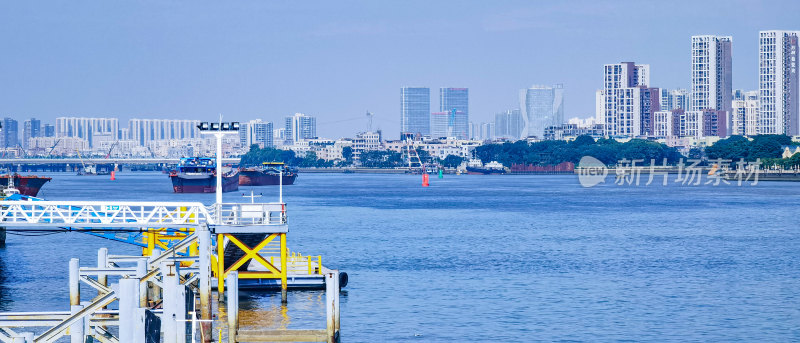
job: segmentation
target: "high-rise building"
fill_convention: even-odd
[[[17,120],[7,117],[3,119],[2,124],[2,128],[0,131],[0,144],[2,144],[2,148],[15,148],[19,143],[18,124]]]
[[[660,110],[663,111],[671,111],[675,109],[681,109],[688,110],[689,106],[689,100],[690,98],[689,91],[685,89],[680,89],[668,90],[662,88],[660,92],[661,97]]]
[[[251,145],[256,144],[261,148],[274,146],[273,141],[273,122],[264,122],[258,119],[244,123],[240,123],[239,135],[240,137],[240,143],[243,148],[248,149]]]
[[[523,122],[522,137],[534,137],[543,138],[545,127],[560,125],[564,123],[564,89],[562,84],[558,84],[551,86],[534,85],[530,88],[521,90],[519,94],[520,110]]]
[[[735,90],[733,96],[730,129],[732,135],[758,135],[758,117],[760,106],[758,96],[758,91],[752,91],[746,92],[739,90]]]
[[[44,124],[43,131],[43,137],[55,137],[55,126],[51,124]]]
[[[652,124],[642,121],[643,114],[650,117],[645,119],[652,121],[650,114],[658,111],[660,106],[660,97],[657,89],[648,87],[649,83],[649,65],[638,65],[632,62],[623,62],[618,64],[604,64],[604,88],[597,93],[597,119],[599,123],[604,124],[606,136],[613,136],[633,137],[648,134],[647,130],[642,131],[642,127],[648,127]],[[648,100],[644,107],[642,103],[643,99]]]
[[[468,126],[469,118],[469,93],[468,88],[440,88],[440,112],[447,112],[453,114],[452,133],[449,137],[455,137],[459,139],[469,139],[469,130]]]
[[[430,126],[431,132],[431,137],[436,138],[447,138],[468,139],[469,137],[467,114],[454,109],[450,111],[431,113],[431,122]]]
[[[141,146],[145,146],[152,141],[200,138],[200,132],[197,127],[199,120],[177,119],[129,119],[128,132],[129,138]]]
[[[701,35],[691,37],[691,99],[690,110],[697,111],[712,109],[731,112],[732,80],[732,69],[731,46],[732,38],[727,36]]]
[[[758,134],[779,134],[796,135],[800,134],[800,118],[798,118],[798,70],[798,38],[800,31],[769,30],[771,31],[759,31],[759,96],[760,108],[758,116]]]
[[[29,141],[31,138],[40,137],[42,133],[41,132],[41,121],[32,117],[31,119],[25,121],[23,127],[23,134],[22,143],[23,147],[28,148],[29,146]]]
[[[654,131],[654,113],[660,110],[660,88],[654,88],[642,87],[640,86],[635,89],[638,94],[640,119],[640,135],[652,136]]]
[[[495,129],[494,136],[499,138],[503,138],[517,140],[522,138],[523,120],[520,110],[509,110],[505,112],[495,114],[494,129]]]
[[[94,147],[94,136],[100,135],[105,137],[110,136],[110,139],[114,140],[118,139],[117,135],[119,130],[119,122],[118,118],[96,118],[74,117],[60,117],[56,119],[56,137],[76,137],[86,139],[90,147]]]
[[[487,140],[491,140],[495,138],[493,135],[494,131],[494,123],[489,122],[491,123],[481,123],[480,125],[479,132],[480,138],[478,139]]]
[[[287,144],[291,145],[304,139],[311,139],[317,137],[316,130],[316,117],[306,115],[302,113],[295,113],[294,116],[286,117],[285,120],[285,131]]]
[[[400,132],[402,138],[404,133],[416,135],[428,135],[431,133],[430,128],[430,89],[426,87],[403,87],[401,90],[401,127]]]

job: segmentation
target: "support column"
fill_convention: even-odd
[[[141,279],[147,274],[147,260],[143,259],[137,260],[136,272],[136,276],[140,281],[138,286],[139,294],[139,307],[143,308],[147,308],[148,302],[148,281],[142,282]]]
[[[288,258],[287,254],[286,233],[280,233],[280,244],[281,266],[280,270],[281,274],[281,300],[283,304],[288,304],[288,295],[287,293],[288,289],[287,272],[288,274],[287,259]]]
[[[85,325],[86,327],[85,319],[74,322],[70,327],[70,343],[85,343]],[[80,311],[85,307],[82,305],[72,305],[70,309],[72,316]]]
[[[339,273],[338,269],[333,271],[334,289],[334,297],[333,301],[334,307],[334,329],[336,337],[337,342],[339,341],[340,321],[340,282]]]
[[[225,278],[224,255],[224,234],[217,234],[217,277],[218,301],[222,300],[225,289],[225,284],[224,286]]]
[[[326,314],[326,343],[335,343],[335,320],[334,307],[335,277],[335,273],[330,272],[325,275],[325,282],[326,290],[325,294]]]
[[[79,266],[79,259],[75,258],[71,258],[69,264],[69,282],[70,302],[70,306],[80,305],[80,289]]]
[[[227,309],[228,335],[228,343],[236,343],[236,337],[238,329],[238,312],[239,308],[238,287],[238,271],[232,271],[227,279],[228,286],[227,299],[226,303]]]
[[[200,322],[201,332],[204,342],[211,342],[212,328],[211,315],[212,311],[211,294],[211,234],[207,226],[202,226],[198,231],[198,239],[199,275],[200,273],[199,282],[201,317],[202,320],[209,320]]]
[[[139,290],[140,279],[136,278],[124,278],[119,280],[119,338],[120,342],[144,342],[144,329],[141,333],[136,332],[141,320],[143,328],[143,318],[138,318],[140,297]]]
[[[6,238],[7,234],[6,227],[0,227],[0,247],[4,247],[6,242]]]

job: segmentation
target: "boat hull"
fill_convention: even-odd
[[[239,185],[246,186],[278,185],[279,185],[281,181],[279,175],[267,172],[255,170],[243,170],[239,172]],[[283,174],[282,181],[283,185],[292,185],[297,177],[296,173]]]
[[[506,174],[505,170],[499,169],[485,168],[467,167],[466,170],[467,170],[467,174],[472,175],[477,175]]]
[[[180,174],[169,174],[173,185],[173,191],[176,193],[212,193],[216,192],[216,176],[209,174],[202,177],[187,177]],[[229,192],[238,190],[238,172],[236,175],[222,176],[222,192]]]
[[[40,189],[43,185],[52,179],[48,177],[30,176],[14,175],[13,184],[14,182],[14,187],[20,191],[20,194],[30,196],[37,196]],[[9,175],[0,175],[0,185],[4,186],[8,185],[8,181]]]

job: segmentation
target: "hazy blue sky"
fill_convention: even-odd
[[[564,83],[566,118],[594,116],[594,91],[601,86],[602,64],[629,61],[651,64],[651,85],[669,88],[688,87],[690,35],[698,34],[733,35],[733,88],[757,89],[757,31],[768,29],[800,30],[800,1],[393,1],[69,1],[3,1],[0,5],[0,114],[23,120],[33,115],[49,121],[60,115],[212,119],[221,112],[230,120],[257,118],[282,122],[283,117],[299,111],[318,117],[318,135],[334,138],[366,129],[365,110],[375,112],[375,125],[396,138],[399,127],[399,88],[403,86],[427,86],[432,88],[432,110],[438,110],[438,87],[470,87],[470,119],[475,122],[490,121],[495,112],[518,107],[517,90],[535,84]]]

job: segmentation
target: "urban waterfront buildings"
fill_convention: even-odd
[[[400,133],[402,138],[404,133],[416,135],[431,135],[430,124],[430,89],[426,87],[403,87],[401,90],[401,104]]]
[[[798,118],[798,79],[798,37],[800,31],[769,30],[771,31],[760,31],[759,36],[759,96],[760,106],[758,124],[758,132],[762,134],[779,134],[796,135],[800,134],[800,118]]]
[[[532,137],[543,138],[545,127],[563,124],[564,120],[564,89],[562,83],[551,86],[536,85],[519,91],[519,103],[521,115],[523,122],[522,137]]]
[[[442,138],[453,137],[459,139],[467,139],[469,138],[467,114],[454,109],[453,110],[444,112],[435,112],[430,114],[430,121],[431,137],[436,138]]]
[[[302,113],[296,113],[292,116],[285,118],[285,126],[286,144],[291,145],[302,140],[315,138],[317,137],[316,124],[316,118]]]

